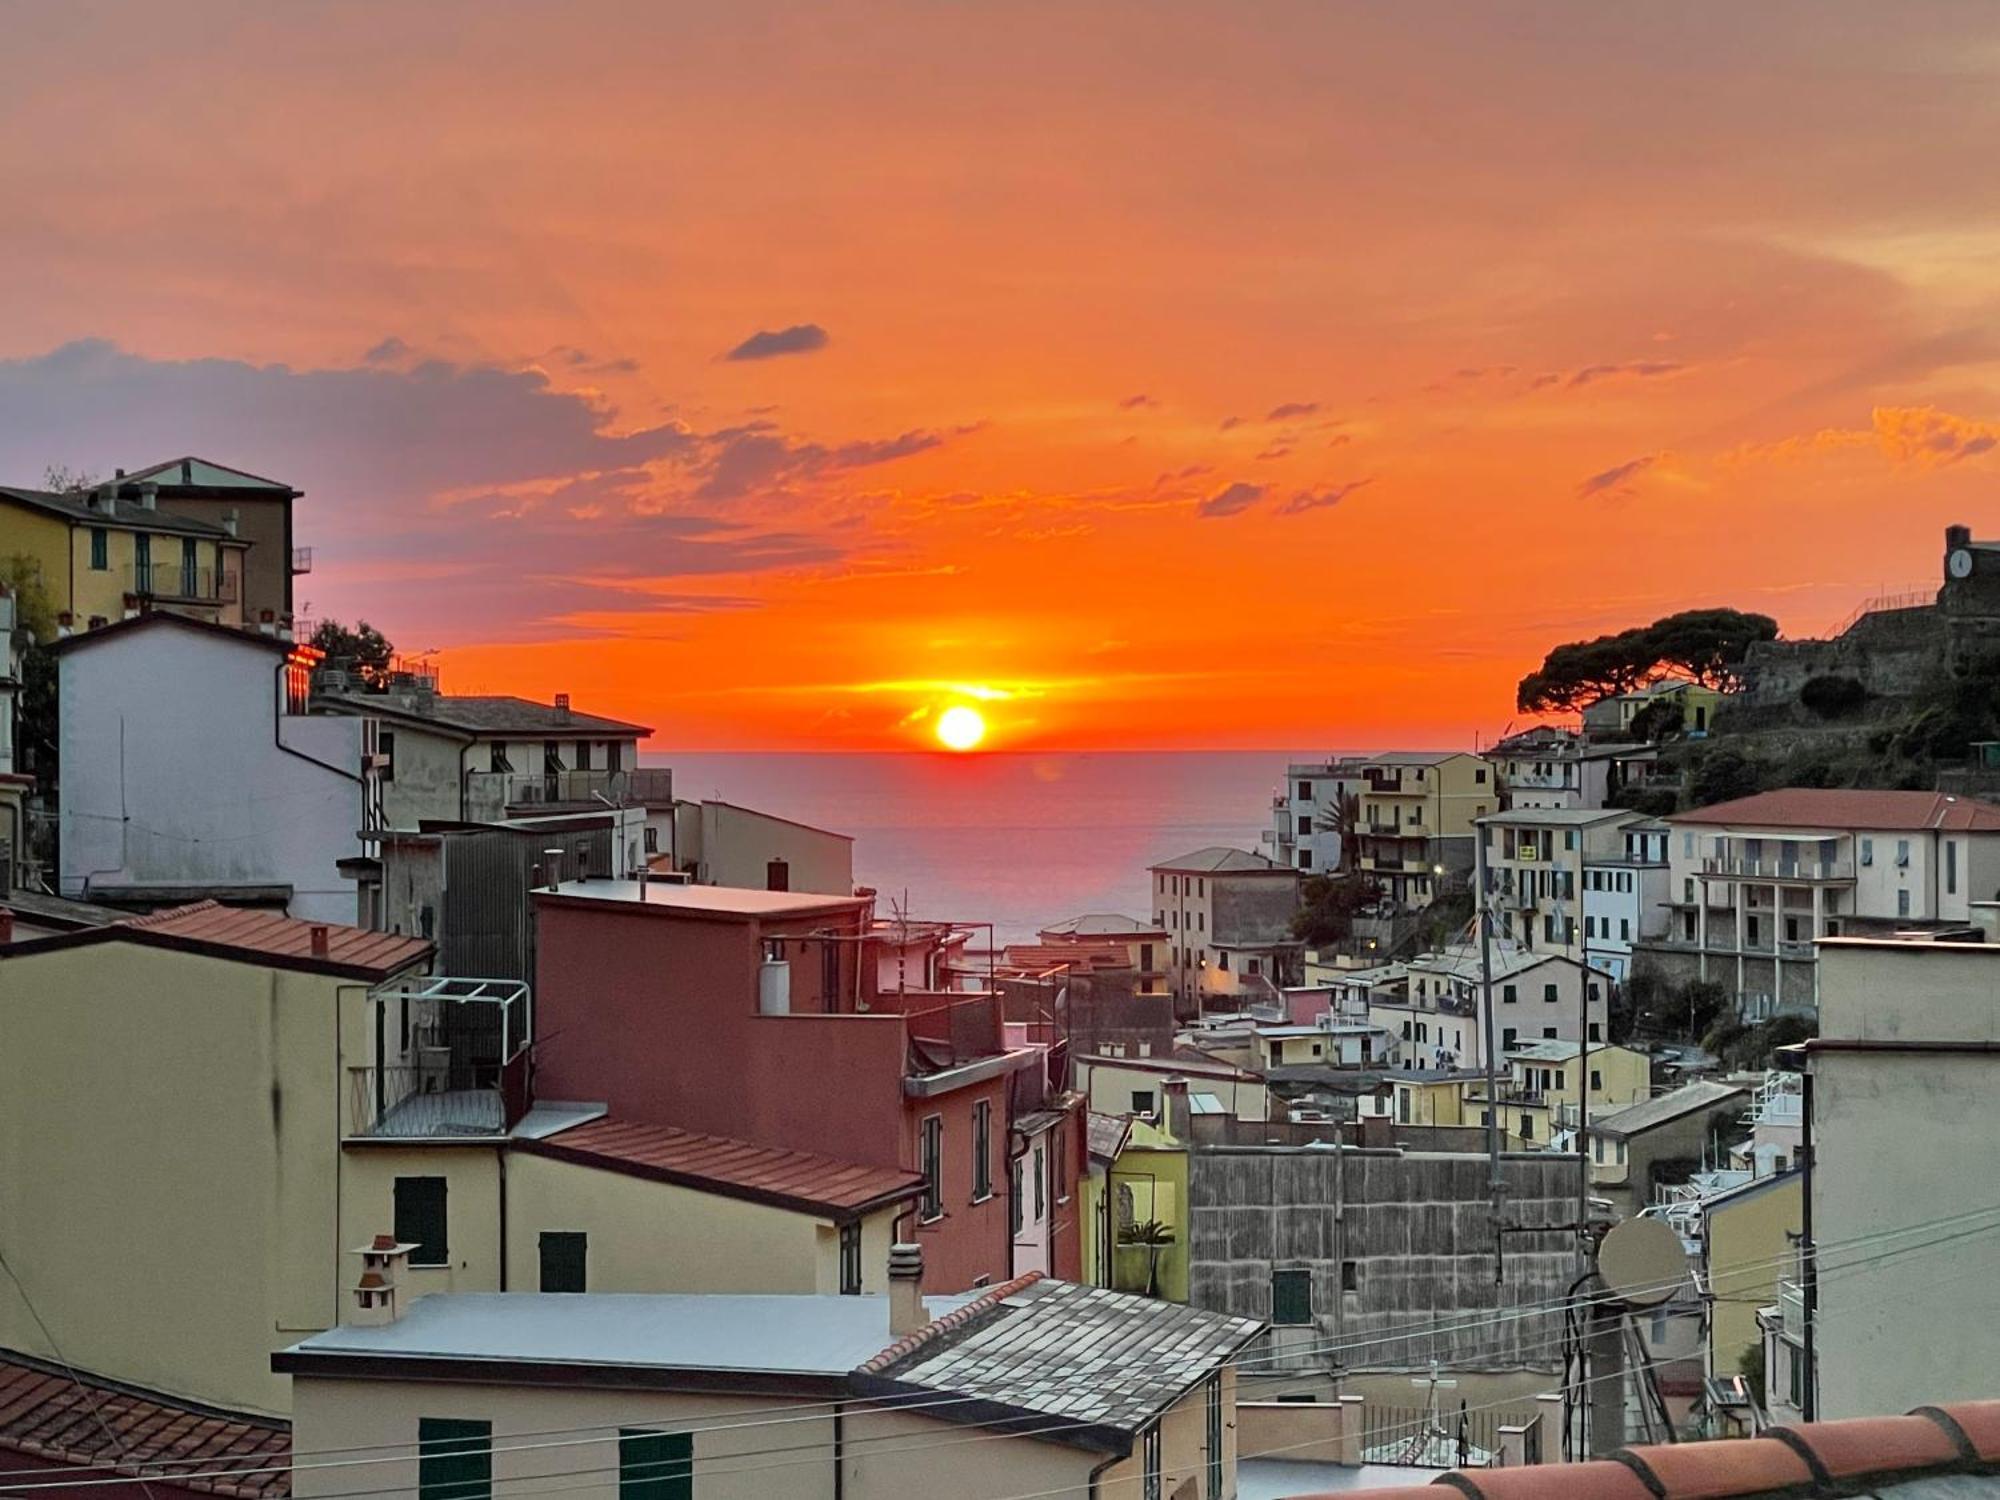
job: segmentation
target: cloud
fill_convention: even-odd
[[[814,352],[827,346],[830,337],[818,324],[806,323],[791,326],[777,331],[761,330],[746,338],[723,356],[726,361],[747,361]]]
[[[1219,425],[1219,431],[1228,431],[1242,424],[1244,419],[1239,416],[1233,415],[1224,419]]]
[[[1257,504],[1267,494],[1268,486],[1237,481],[1218,491],[1198,505],[1196,515],[1202,518],[1217,518],[1237,515]]]
[[[1686,367],[1681,363],[1673,361],[1632,361],[1621,363],[1603,363],[1586,366],[1572,373],[1565,382],[1566,388],[1578,388],[1603,379],[1624,376],[1640,378],[1663,376],[1680,372]]]
[[[693,495],[704,500],[736,498],[757,489],[780,488],[837,471],[871,467],[941,446],[947,436],[934,430],[912,430],[890,439],[853,441],[833,446],[791,440],[762,423],[713,435],[711,452],[696,466],[703,479]]]
[[[1883,452],[1894,461],[1926,467],[1943,467],[1992,451],[2000,441],[2000,424],[1975,421],[1930,407],[1876,407],[1872,414],[1872,429]]]
[[[1630,481],[1662,461],[1666,455],[1657,453],[1642,456],[1608,468],[1586,478],[1577,487],[1577,498],[1624,495],[1632,492]]]
[[[1257,454],[1255,458],[1259,461],[1274,461],[1289,456],[1293,450],[1289,446],[1275,445]]]
[[[393,335],[384,338],[365,352],[362,356],[363,362],[369,364],[390,363],[401,359],[411,352],[411,347],[402,339]]]
[[[1355,491],[1374,482],[1374,476],[1324,488],[1318,491],[1299,491],[1278,512],[1282,515],[1294,515],[1338,505]]]
[[[1266,422],[1279,422],[1297,419],[1317,413],[1320,407],[1318,402],[1287,402],[1273,408],[1265,417]]]
[[[1148,394],[1140,393],[1129,396],[1118,403],[1118,408],[1122,410],[1157,409],[1161,404],[1157,399]]]

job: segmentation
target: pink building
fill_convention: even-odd
[[[590,878],[535,892],[537,951],[535,1079],[539,1097],[604,1100],[613,1115],[920,1172],[930,1186],[899,1232],[923,1245],[926,1290],[945,1293],[1010,1276],[1011,1223],[1008,1160],[1013,1074],[1038,1068],[1038,1052],[1008,1047],[994,997],[915,989],[883,994],[869,945],[873,915],[871,898]]]

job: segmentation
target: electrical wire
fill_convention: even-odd
[[[325,1463],[293,1463],[285,1466],[266,1464],[241,1470],[173,1475],[178,1480],[229,1478],[277,1473],[286,1467],[294,1470],[356,1467],[391,1462],[407,1462],[410,1449],[417,1445],[374,1445],[380,1448],[394,1447],[399,1451],[387,1457],[366,1459],[351,1459]],[[1044,1424],[1032,1430],[1022,1430],[1022,1417],[1016,1416],[988,1422],[971,1422],[954,1425],[974,1428],[1005,1426],[1009,1431],[990,1434],[986,1437],[929,1439],[897,1449],[885,1449],[879,1451],[898,1452],[926,1446],[954,1446],[961,1443],[1013,1437],[1047,1435],[1067,1429],[1100,1425],[1092,1422]],[[1839,1270],[1852,1271],[1893,1257],[1933,1248],[1976,1234],[1991,1232],[1998,1225],[1966,1230],[1911,1246],[1860,1256],[1823,1275],[1822,1280],[1834,1280]],[[510,1444],[489,1447],[483,1451],[489,1454],[536,1451],[599,1444],[609,1441],[609,1422],[583,1427],[552,1430],[557,1432],[590,1433],[590,1437],[552,1443]],[[982,1399],[978,1397],[950,1397],[899,1404],[865,1397],[826,1405],[857,1406],[867,1410],[921,1410],[932,1407],[957,1405]],[[1881,1239],[1902,1237],[1919,1229],[1956,1222],[1983,1213],[2000,1212],[1999,1208],[1948,1217],[1914,1226],[1856,1237],[1824,1248],[1838,1248]],[[50,1487],[90,1487],[144,1482],[139,1476],[8,1486],[0,1486],[0,1493],[23,1493]],[[815,1443],[785,1448],[750,1450],[738,1458],[805,1449],[817,1453],[823,1451],[824,1444]],[[793,1415],[771,1421],[733,1424],[736,1428],[778,1425],[801,1420],[825,1420],[824,1418]],[[1787,1255],[1741,1268],[1733,1268],[1730,1274],[1743,1274],[1759,1265],[1778,1263],[1794,1258]],[[675,1428],[687,1432],[731,1430],[728,1426]],[[1516,1348],[1525,1349],[1549,1347],[1562,1340],[1552,1339]],[[1582,1389],[1591,1382],[1581,1380],[1567,1384],[1570,1390]],[[1102,1380],[1093,1378],[1082,1382],[1093,1390]],[[1677,1278],[1675,1282],[1656,1284],[1655,1290],[1678,1284],[1683,1278]],[[1294,1358],[1296,1351],[1286,1350],[1279,1357]],[[349,1492],[358,1495],[380,1494],[385,1491]],[[638,1419],[642,1422],[657,1421],[657,1416]],[[1496,1405],[1519,1404],[1515,1398]],[[817,1458],[798,1462],[820,1462]],[[859,1439],[880,1442],[884,1439]],[[1243,1362],[1236,1362],[1240,1371]]]

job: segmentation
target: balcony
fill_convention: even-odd
[[[1401,871],[1407,868],[1415,868],[1421,861],[1406,861],[1399,855],[1371,854],[1363,854],[1360,859],[1361,868],[1365,870]]]
[[[168,602],[216,605],[235,602],[237,595],[237,583],[234,573],[207,567],[160,562],[128,565],[125,571],[126,592],[141,598]]]
[[[1704,857],[1702,864],[1703,875],[1744,879],[1798,881],[1851,881],[1855,878],[1853,861],[1845,859],[1823,860],[1746,858],[1734,855]]]
[[[626,770],[572,770],[532,773],[502,771],[468,773],[466,795],[467,817],[476,820],[536,814],[573,807],[598,808],[605,806],[666,806],[672,803],[672,774],[669,768],[637,768]]]
[[[1781,1331],[1785,1339],[1795,1345],[1803,1345],[1806,1321],[1805,1301],[1801,1284],[1793,1280],[1780,1280],[1778,1284],[1778,1301]]]
[[[408,1139],[456,1139],[505,1135],[529,1108],[528,986],[517,980],[422,976],[371,990],[375,1062],[348,1068],[347,1133],[352,1137]]]
[[[313,548],[307,546],[292,548],[290,570],[293,575],[311,574],[313,567]]]

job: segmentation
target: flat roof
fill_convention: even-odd
[[[1149,870],[1202,874],[1280,874],[1296,877],[1300,874],[1294,867],[1272,860],[1265,856],[1227,846],[1210,846],[1175,858],[1154,862]]]
[[[1551,808],[1547,809],[1515,809],[1486,815],[1473,820],[1480,825],[1499,825],[1512,826],[1533,825],[1584,826],[1614,819],[1637,821],[1642,816],[1633,810],[1612,808]]]
[[[688,884],[676,881],[596,878],[564,881],[554,888],[540,886],[533,891],[538,902],[583,903],[593,902],[723,918],[759,918],[858,910],[868,905],[872,898],[831,896],[823,894]]]

